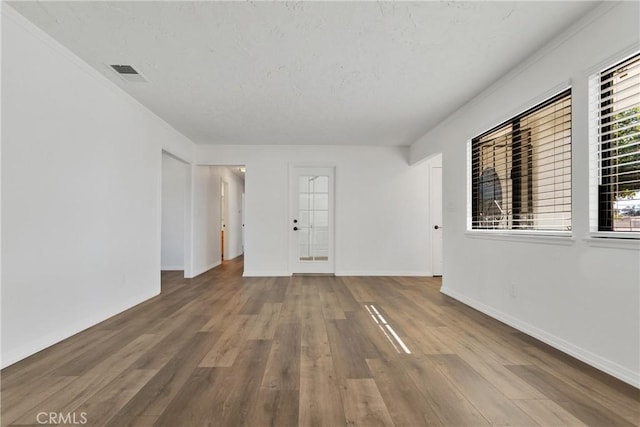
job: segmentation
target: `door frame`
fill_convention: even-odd
[[[228,244],[232,233],[228,232],[229,228],[227,224],[229,220],[229,183],[225,179],[221,178],[220,181],[220,230],[224,232],[224,238],[222,238],[222,233],[220,233],[221,245],[221,260],[227,260],[229,255]]]
[[[163,173],[162,158],[166,155],[185,165],[186,169],[184,201],[183,243],[183,277],[187,278],[191,278],[193,274],[193,263],[192,250],[193,240],[192,219],[193,211],[192,206],[193,196],[192,192],[193,188],[193,178],[194,164],[183,157],[165,148],[161,148],[159,159],[160,163],[158,181],[159,202],[157,211],[158,223],[157,237],[160,250],[158,254],[158,258],[160,269],[162,268],[161,256],[162,248],[162,197]]]
[[[289,164],[289,174],[287,218],[286,222],[288,237],[288,260],[289,274],[335,274],[335,268],[336,264],[335,259],[336,253],[335,246],[336,224],[335,218],[336,206],[336,181],[337,169],[335,165],[319,163],[307,163],[299,164]],[[297,214],[296,209],[298,204],[296,200],[297,194],[294,195],[294,190],[297,190],[297,184],[295,181],[296,173],[296,169],[325,169],[331,171],[329,198],[329,222],[330,226],[328,252],[329,263],[327,265],[326,271],[297,271],[297,244],[295,231],[293,231],[293,220]]]
[[[440,263],[444,264],[444,215],[443,202],[444,196],[443,192],[442,169],[442,155],[440,154],[429,159],[429,221],[431,256],[431,276],[442,276],[443,272],[442,269],[437,270],[436,266],[438,263],[438,251]],[[432,180],[434,169],[440,169],[440,189],[439,187],[440,196],[439,201],[434,195],[435,184]],[[436,241],[435,236],[436,230],[433,228],[437,225],[443,229],[437,232],[442,233],[440,249],[436,247]],[[433,216],[433,210],[439,208],[441,220],[439,225]]]

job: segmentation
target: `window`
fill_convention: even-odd
[[[471,187],[472,229],[570,232],[571,228],[571,90],[567,90],[473,139],[471,145]]]
[[[596,113],[597,137],[592,139],[595,146],[591,151],[596,154],[594,162],[597,166],[597,230],[608,232],[640,232],[640,53],[636,55],[604,71],[597,76],[595,84],[596,94],[592,108]]]

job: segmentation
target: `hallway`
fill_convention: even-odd
[[[181,272],[163,272],[161,295],[59,343],[2,371],[2,425],[37,424],[43,412],[86,417],[90,426],[160,425],[173,426],[217,425],[221,426],[360,425],[469,425],[638,425],[639,398],[638,391],[439,293],[440,279],[395,277],[314,277],[242,278],[243,261],[240,257],[191,280],[181,278]]]

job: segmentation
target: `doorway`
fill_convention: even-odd
[[[290,186],[290,244],[291,272],[295,274],[334,274],[334,167],[292,167]]]
[[[163,150],[161,164],[161,209],[160,232],[160,266],[162,271],[184,271],[183,276],[190,275],[188,255],[188,248],[190,244],[189,228],[190,178],[189,180],[190,169],[189,164],[183,160]]]

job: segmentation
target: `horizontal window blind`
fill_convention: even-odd
[[[472,229],[562,231],[571,231],[571,91],[569,89],[515,117],[472,140],[471,155]]]
[[[593,140],[597,147],[591,151],[597,153],[598,183],[598,231],[640,232],[640,53],[600,73],[597,84],[598,96],[591,98],[598,104],[590,107],[597,112],[597,137]]]

